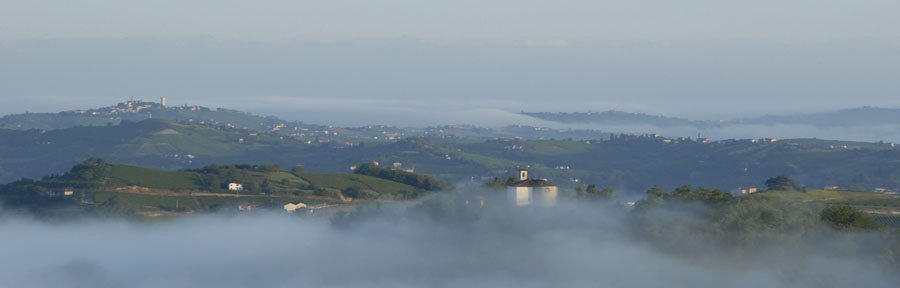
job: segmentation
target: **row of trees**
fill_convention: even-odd
[[[405,184],[427,191],[438,191],[451,189],[452,185],[449,184],[430,176],[417,174],[381,167],[372,163],[367,163],[365,164],[359,165],[355,172],[357,174],[370,176]]]
[[[804,189],[798,185],[790,178],[786,176],[782,175],[767,179],[765,185],[768,190],[779,191],[801,191]]]
[[[665,247],[687,247],[701,243],[710,247],[738,247],[749,248],[768,243],[800,239],[811,239],[824,232],[823,228],[830,227],[840,230],[865,231],[880,229],[879,225],[867,215],[855,208],[844,206],[829,207],[822,209],[808,203],[782,198],[776,193],[764,193],[746,197],[735,197],[718,189],[696,188],[689,186],[682,186],[668,192],[656,187],[648,190],[646,198],[636,202],[632,215],[634,230],[649,239],[656,240]],[[692,235],[687,239],[683,235]],[[680,243],[684,241],[695,243]]]
[[[64,189],[77,188],[94,188],[102,186],[111,170],[111,165],[105,160],[98,158],[90,158],[74,166],[67,172],[62,175],[51,175],[39,180],[25,178],[5,185],[0,185],[0,202],[6,202],[6,204],[38,205],[46,205],[51,203],[72,202],[72,199],[66,199],[59,197]]]
[[[185,171],[198,173],[202,180],[202,184],[203,188],[213,191],[225,189],[227,188],[228,183],[241,183],[246,191],[250,192],[270,194],[274,192],[274,184],[266,177],[259,173],[272,173],[282,171],[280,166],[276,164],[250,165],[243,164],[239,165],[223,165],[214,164],[198,169],[189,169]]]
[[[618,196],[612,188],[608,187],[598,188],[597,184],[589,184],[586,188],[580,187],[576,187],[576,196],[582,199],[590,200],[595,201],[610,201],[614,200],[618,198]]]

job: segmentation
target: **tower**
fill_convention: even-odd
[[[167,108],[166,97],[161,97],[160,102],[161,105],[163,109]]]
[[[555,205],[558,194],[558,187],[552,182],[546,179],[529,179],[528,169],[520,169],[518,175],[519,181],[510,184],[507,189],[507,196],[509,203],[517,207],[531,206],[544,207],[551,207]]]

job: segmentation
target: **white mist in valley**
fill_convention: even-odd
[[[3,263],[0,275],[5,287],[424,287],[896,287],[897,278],[871,260],[858,255],[833,256],[804,250],[785,253],[773,247],[750,253],[746,260],[733,255],[699,254],[688,257],[664,253],[652,245],[629,236],[625,209],[610,206],[579,204],[562,204],[552,209],[489,209],[468,220],[427,216],[423,213],[400,212],[390,209],[340,221],[273,213],[193,216],[153,223],[137,223],[118,220],[74,220],[55,223],[15,217],[0,218],[0,251]]]

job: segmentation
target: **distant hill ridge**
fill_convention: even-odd
[[[688,126],[700,128],[711,127],[726,127],[730,125],[805,125],[817,127],[843,127],[897,125],[900,121],[900,109],[894,108],[867,107],[852,108],[823,112],[782,115],[766,115],[758,117],[725,121],[703,121],[680,118],[612,110],[601,112],[573,112],[569,113],[563,112],[521,112],[521,114],[548,121],[571,124],[628,124],[651,125],[660,127],[683,126]]]
[[[699,122],[681,118],[669,117],[638,113],[626,112],[614,110],[610,110],[602,112],[573,112],[569,113],[563,112],[559,113],[541,112],[521,112],[521,114],[549,121],[565,123],[598,123],[621,124],[645,124],[659,126],[692,126],[700,124]]]
[[[6,115],[0,118],[0,128],[4,129],[27,130],[31,129],[48,130],[62,129],[80,126],[96,126],[117,125],[124,121],[136,122],[148,119],[161,119],[178,122],[191,122],[262,131],[278,130],[291,123],[296,125],[300,124],[279,119],[275,117],[264,117],[241,111],[219,108],[214,109],[195,105],[167,106],[161,103],[138,100],[129,100],[112,106],[83,110],[73,110],[54,113],[30,113]]]
[[[868,106],[864,107],[845,109],[827,112],[809,113],[790,115],[769,115],[737,121],[738,123],[747,124],[784,125],[799,124],[820,127],[872,126],[893,125],[900,123],[900,109],[894,108],[884,108]]]
[[[343,196],[372,199],[378,198],[405,199],[413,198],[426,190],[438,191],[442,189],[425,189],[392,180],[360,174],[309,172],[297,167],[286,171],[276,164],[252,165],[211,165],[201,168],[172,171],[109,163],[102,159],[92,158],[78,164],[62,175],[50,175],[38,180],[25,179],[0,186],[0,196],[19,197],[52,197],[59,190],[68,189],[78,191],[119,191],[135,193],[182,193],[197,192],[220,193],[240,193],[257,195],[288,196],[311,195],[334,197]],[[425,175],[411,174],[415,177],[441,182]],[[229,183],[241,184],[239,191],[230,188]]]

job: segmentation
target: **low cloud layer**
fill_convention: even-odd
[[[663,254],[648,244],[629,238],[621,218],[623,212],[615,208],[564,205],[550,210],[524,211],[493,211],[476,220],[462,223],[426,220],[402,214],[354,220],[349,227],[331,225],[326,219],[294,217],[278,213],[230,216],[213,215],[191,217],[151,224],[91,220],[51,223],[15,218],[0,218],[0,251],[3,261],[0,277],[8,287],[446,287],[896,287],[897,281],[869,259],[818,255],[814,253],[778,254],[768,250],[758,251],[753,261],[711,254],[686,257]]]
[[[703,128],[688,126],[682,126],[660,127],[652,125],[640,125],[626,124],[622,125],[602,124],[583,124],[541,123],[551,127],[562,128],[589,129],[615,133],[630,133],[634,134],[657,133],[670,137],[694,137],[698,135],[715,140],[730,139],[775,138],[781,139],[814,138],[832,140],[876,142],[881,141],[900,143],[900,124],[888,124],[876,126],[855,126],[817,127],[808,125],[794,124],[764,125],[740,124],[725,125],[717,127]]]

